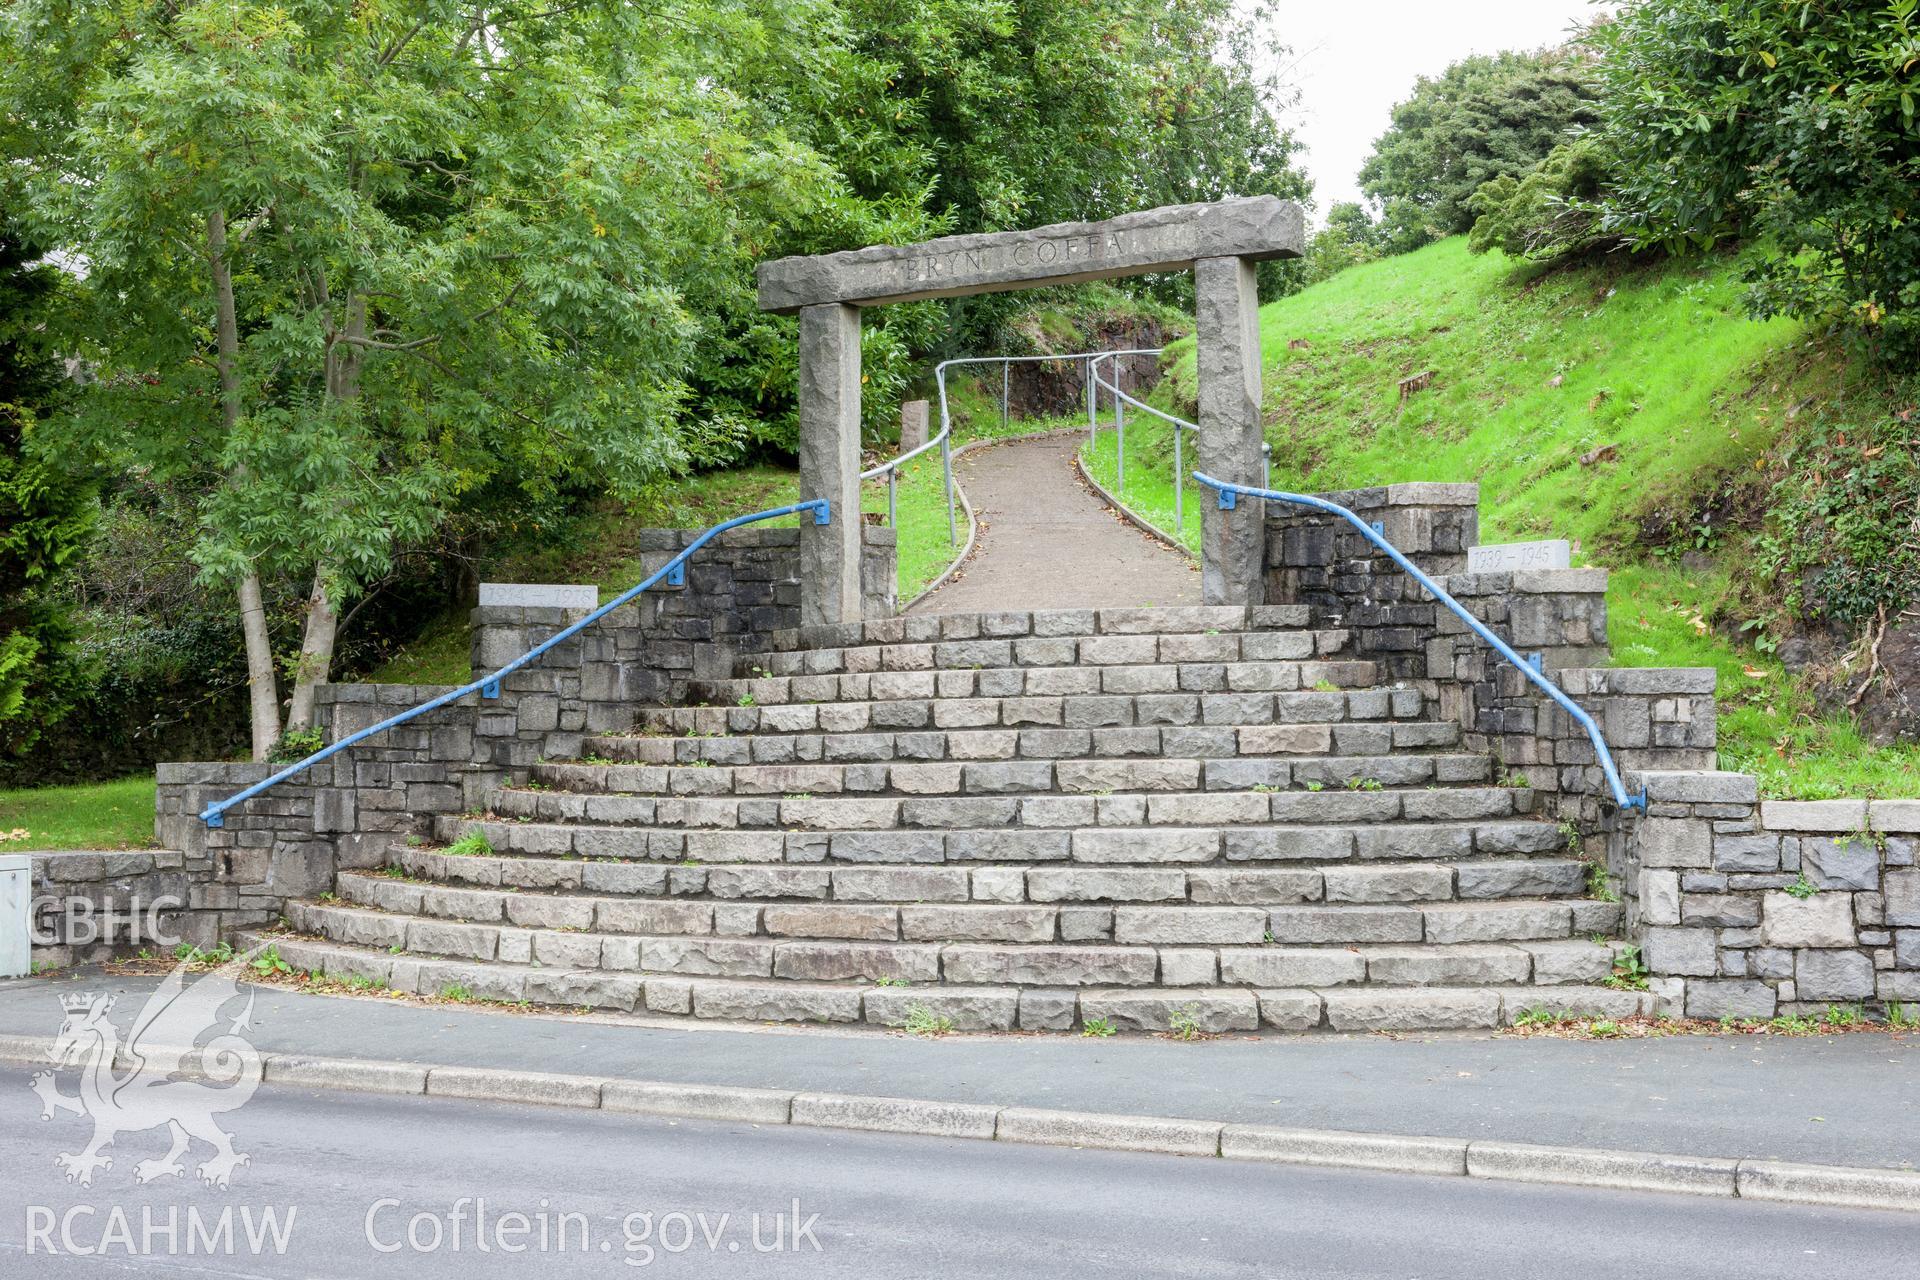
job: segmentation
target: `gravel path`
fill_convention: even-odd
[[[1200,574],[1191,561],[1130,525],[1085,486],[1073,467],[1081,436],[1065,435],[1008,443],[972,452],[956,461],[956,474],[974,507],[981,528],[973,554],[955,577],[916,607],[919,612],[950,613],[1057,608],[1170,606],[1200,603]]]

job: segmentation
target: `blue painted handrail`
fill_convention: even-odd
[[[1646,792],[1630,796],[1596,720],[1545,675],[1535,661],[1524,658],[1388,541],[1378,526],[1367,522],[1349,508],[1320,498],[1234,484],[1194,471],[1194,480],[1218,491],[1220,510],[1235,510],[1240,495],[1320,510],[1345,520],[1449,610],[1586,730],[1618,805],[1624,809],[1647,809]]]
[[[816,525],[830,524],[830,504],[828,499],[814,499],[740,516],[708,528],[658,570],[638,584],[490,674],[352,734],[224,800],[211,803],[199,815],[209,828],[222,827],[225,812],[345,749],[477,691],[485,698],[498,698],[502,679],[532,662],[663,580],[677,586],[685,583],[684,566],[692,554],[721,533],[748,524],[812,510]]]

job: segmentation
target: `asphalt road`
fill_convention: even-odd
[[[264,1088],[225,1121],[250,1161],[224,1193],[187,1178],[135,1185],[133,1163],[165,1153],[164,1130],[124,1136],[90,1189],[65,1182],[54,1159],[84,1144],[90,1126],[70,1114],[43,1123],[24,1069],[3,1069],[0,1084],[0,1276],[459,1277],[657,1273],[698,1276],[993,1277],[1211,1276],[1447,1278],[1528,1277],[1849,1277],[1907,1274],[1920,1241],[1920,1217],[1126,1154],[607,1115],[602,1113]],[[286,1249],[246,1244],[270,1207],[278,1214]],[[233,1225],[233,1250],[220,1249],[223,1212]]]
[[[1140,1036],[954,1036],[935,1039],[827,1028],[723,1029],[686,1022],[642,1026],[618,1017],[582,1018],[320,996],[260,986],[250,1038],[262,1050],[457,1065],[1207,1119],[1221,1121],[1864,1166],[1920,1167],[1920,1130],[1911,1117],[1920,1069],[1920,1036],[1877,1033],[1799,1038],[1693,1036],[1638,1040],[1584,1041],[1438,1033],[1398,1037],[1321,1035],[1226,1038],[1191,1044]],[[77,991],[117,993],[119,1021],[129,1026],[155,979],[94,977],[0,983],[0,1031],[53,1036],[63,1017],[59,996]]]

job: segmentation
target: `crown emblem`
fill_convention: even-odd
[[[68,994],[60,997],[61,1006],[67,1013],[87,1013],[94,1007],[94,997],[87,994]],[[108,997],[100,1002],[100,1007],[103,1012],[112,1005],[112,998]]]

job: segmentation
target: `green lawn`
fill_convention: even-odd
[[[1091,442],[1081,445],[1081,459],[1091,475],[1135,513],[1197,554],[1201,546],[1202,504],[1213,496],[1211,491],[1202,490],[1190,478],[1186,480],[1179,502],[1180,521],[1175,520],[1176,507],[1170,452],[1164,462],[1154,457],[1143,462],[1132,454],[1137,435],[1135,425],[1130,422],[1127,429],[1127,456],[1123,483],[1120,476],[1118,435],[1111,428],[1111,415],[1101,418],[1106,427]],[[1183,468],[1189,475],[1193,469],[1192,458],[1183,456]],[[1188,453],[1193,442],[1190,431],[1181,446]]]
[[[155,783],[151,773],[106,783],[0,791],[0,852],[30,849],[71,849],[102,850],[153,847]]]

